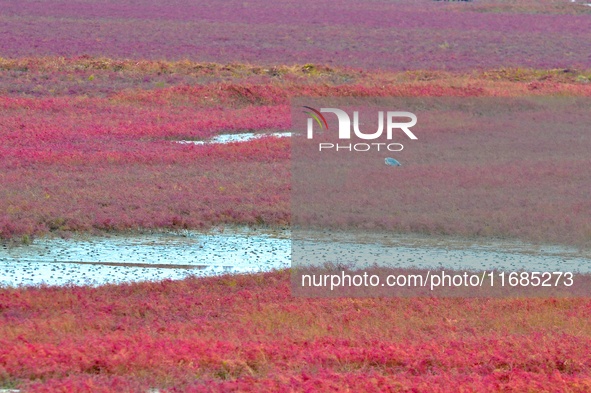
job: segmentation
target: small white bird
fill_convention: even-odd
[[[386,158],[385,159],[385,164],[391,166],[401,166],[400,162],[393,158],[388,157]]]

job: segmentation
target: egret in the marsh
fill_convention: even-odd
[[[400,162],[393,158],[389,157],[385,158],[385,164],[391,166],[401,166]]]

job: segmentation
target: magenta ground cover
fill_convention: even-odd
[[[588,15],[541,14],[458,11],[432,0],[390,2],[384,1],[358,2],[350,0],[339,2],[338,6],[328,1],[280,2],[273,5],[273,12],[269,12],[269,3],[264,1],[214,1],[196,4],[188,1],[150,2],[139,4],[91,1],[83,2],[52,1],[50,8],[47,3],[29,1],[15,2],[3,0],[0,4],[0,54],[5,57],[58,55],[63,56],[89,55],[122,58],[177,59],[223,62],[247,62],[261,64],[293,64],[318,63],[368,69],[439,69],[462,70],[511,66],[546,68],[591,67],[589,52],[584,50],[591,38],[591,20]],[[580,5],[572,4],[573,9],[581,9]]]

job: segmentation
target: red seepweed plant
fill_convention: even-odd
[[[581,82],[588,73],[507,69],[470,74],[459,74],[435,72],[371,73],[311,66],[266,68],[251,66],[152,62],[134,62],[81,58],[3,60],[6,71],[26,68],[32,79],[45,75],[77,75],[80,69],[97,76],[86,83],[104,86],[95,90],[81,82],[81,94],[66,94],[69,79],[60,77],[54,92],[42,90],[33,95],[25,83],[21,90],[0,95],[1,124],[0,167],[0,237],[6,238],[75,231],[144,229],[149,228],[200,228],[222,223],[282,225],[290,223],[290,140],[267,138],[242,143],[199,145],[173,143],[178,140],[204,140],[221,133],[284,131],[290,128],[290,99],[297,96],[326,97],[410,96],[415,97],[500,97],[538,96],[585,97],[591,95],[590,85]],[[583,191],[590,181],[580,169],[589,163],[585,151],[588,141],[583,135],[570,149],[558,148],[552,161],[541,162],[538,150],[517,156],[490,131],[470,135],[462,147],[456,142],[462,131],[429,135],[429,151],[419,149],[411,161],[421,164],[401,173],[398,182],[405,187],[402,199],[417,196],[417,202],[398,209],[393,222],[384,223],[389,230],[485,236],[507,236],[539,241],[588,245],[590,230],[584,214],[589,203]],[[162,70],[182,81],[166,88],[144,89],[141,84],[132,89],[117,87],[118,73],[149,77]],[[415,181],[420,178],[438,192],[438,205],[424,196],[424,185]],[[529,130],[540,146],[554,136],[547,130],[536,136],[537,131]],[[470,214],[458,215],[458,190],[462,190],[462,199]],[[577,136],[566,133],[560,141],[563,148]],[[560,204],[556,204],[555,193],[543,190],[558,190],[561,194]],[[185,84],[184,79],[203,80],[203,84]],[[521,187],[513,187],[512,179],[520,177]],[[0,82],[12,78],[3,73]]]

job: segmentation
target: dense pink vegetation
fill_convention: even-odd
[[[267,139],[242,144],[201,146],[173,144],[174,139],[203,139],[222,132],[288,129],[290,122],[289,99],[295,96],[481,96],[558,95],[589,96],[588,73],[572,73],[510,70],[470,76],[433,73],[369,74],[315,67],[273,68],[205,66],[193,63],[121,63],[108,60],[76,59],[67,61],[46,59],[1,63],[7,75],[0,83],[7,87],[15,70],[21,70],[21,89],[0,95],[0,138],[0,236],[5,238],[53,232],[138,229],[159,227],[194,228],[223,223],[284,225],[290,222],[290,141]],[[396,207],[395,221],[386,223],[391,230],[472,235],[515,236],[532,240],[587,244],[589,240],[586,193],[589,177],[579,169],[588,165],[588,138],[583,134],[569,150],[577,131],[566,130],[557,141],[556,150],[545,163],[539,150],[522,153],[525,145],[503,145],[493,131],[471,135],[464,146],[458,145],[462,131],[433,134],[403,159],[416,164],[395,181],[405,187],[401,201],[416,200],[409,208]],[[127,88],[118,84],[128,74],[141,86],[143,78],[169,76],[181,81],[168,87],[153,89]],[[553,135],[548,131],[538,137],[530,130],[536,149],[546,149]],[[34,92],[26,81],[46,78],[57,82]],[[436,205],[427,196],[424,185],[415,179],[422,179],[438,192]],[[71,85],[80,85],[80,94],[68,94]],[[203,81],[198,85],[184,83],[188,79]],[[520,177],[520,187],[511,186],[515,178]],[[103,87],[93,91],[91,83]],[[458,151],[468,147],[469,154]]]
[[[589,319],[591,304],[588,300],[554,300],[376,299],[303,299],[290,296],[288,271],[262,275],[188,280],[89,288],[0,289],[0,387],[28,387],[33,391],[146,391],[149,387],[170,391],[344,391],[423,391],[428,392],[487,391],[585,392],[591,390],[591,333]]]
[[[284,225],[290,223],[290,140],[266,139],[234,145],[198,146],[174,144],[174,139],[201,139],[227,132],[288,129],[291,97],[379,96],[455,97],[545,95],[591,97],[591,59],[587,48],[591,38],[590,8],[563,0],[478,1],[456,4],[426,0],[372,1],[328,1],[215,0],[211,1],[23,1],[0,0],[0,238],[80,231],[156,228],[194,228],[223,223]],[[0,387],[34,391],[145,392],[154,387],[165,391],[476,391],[591,392],[591,302],[581,299],[307,299],[291,297],[288,271],[267,274],[99,287],[0,289]],[[548,130],[525,132],[526,145],[506,145],[494,131],[467,135],[454,126],[423,136],[426,142],[404,156],[406,172],[395,172],[400,205],[389,204],[392,213],[382,225],[390,230],[506,237],[589,246],[591,239],[589,189],[589,134],[571,129],[554,139]],[[380,181],[359,173],[370,186],[381,187]],[[544,70],[497,69],[511,67],[536,67]]]
[[[168,2],[147,1],[143,3],[107,1],[52,1],[49,8],[45,2],[1,0],[0,5],[0,23],[3,27],[0,42],[0,56],[7,57],[56,55],[69,56],[86,54],[119,58],[182,59],[223,62],[249,62],[259,64],[288,64],[317,63],[371,69],[403,70],[408,69],[449,69],[462,70],[508,66],[548,68],[556,67],[591,66],[591,60],[584,49],[591,38],[591,22],[588,15],[553,15],[554,3],[548,2],[546,14],[502,13],[504,4],[491,1],[480,2],[475,6],[463,3],[463,8],[429,0],[360,2],[351,0],[340,1],[337,7],[332,1],[284,1],[274,4],[271,11],[268,0],[220,0],[205,2],[179,0]],[[561,4],[559,11],[589,13],[588,7],[572,4]],[[530,2],[528,6],[539,12],[545,8]],[[505,11],[520,11],[514,7]]]
[[[175,95],[183,101],[176,105],[167,91],[131,96],[125,93],[108,99],[68,98],[46,98],[40,99],[0,98],[3,117],[1,132],[4,142],[1,147],[0,234],[4,237],[16,234],[44,232],[50,230],[122,229],[163,227],[186,228],[227,222],[284,224],[288,222],[289,173],[287,163],[289,156],[289,140],[267,140],[224,146],[200,146],[173,144],[172,139],[203,139],[221,131],[230,132],[242,129],[266,129],[287,127],[286,108],[246,105],[242,108],[224,108],[220,102],[209,108],[192,106],[190,100],[208,100],[203,95],[204,89],[195,86]]]

